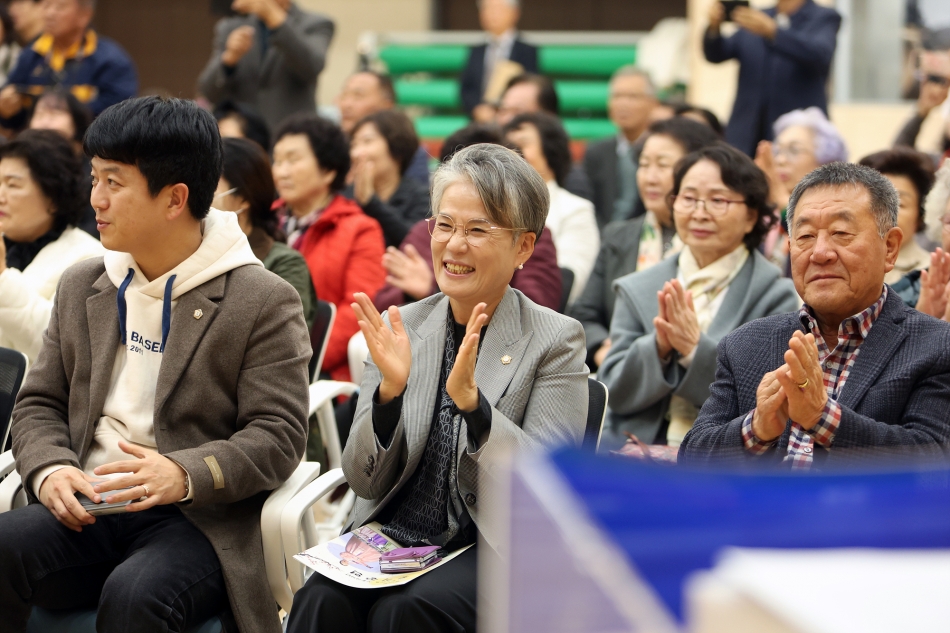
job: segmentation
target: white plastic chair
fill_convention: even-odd
[[[353,503],[347,506],[342,503],[336,508],[336,513],[323,523],[315,523],[314,518],[314,506],[325,501],[326,497],[346,481],[343,472],[340,468],[330,471],[309,483],[284,506],[281,518],[281,539],[284,549],[286,573],[291,592],[294,594],[302,588],[311,572],[306,566],[295,560],[293,556],[314,546],[332,539],[339,535]],[[346,495],[353,495],[352,489]]]

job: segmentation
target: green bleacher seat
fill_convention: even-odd
[[[468,125],[469,121],[468,117],[455,115],[446,115],[444,116],[422,116],[416,117],[414,121],[417,133],[421,139],[441,139]]]
[[[395,79],[397,103],[402,106],[423,107],[426,114],[415,118],[417,132],[422,139],[440,139],[467,125],[468,118],[459,114],[461,106],[458,78],[468,58],[468,47],[463,45],[406,45],[390,44],[380,49],[379,56]],[[609,76],[620,67],[636,62],[636,47],[615,45],[548,45],[539,47],[539,71],[554,78],[565,126],[572,139],[579,140],[598,139],[616,134],[616,129],[606,117]]]
[[[453,79],[430,79],[428,80],[398,80],[394,81],[397,101],[401,105],[420,105],[434,108],[459,109],[461,105],[459,82]]]
[[[636,62],[636,48],[632,46],[544,46],[539,49],[539,67],[542,74],[555,75],[599,76],[606,78],[619,68]]]
[[[417,116],[414,121],[417,133],[421,139],[442,139],[470,123],[468,117],[453,115]],[[570,137],[575,140],[588,140],[604,138],[616,134],[616,128],[609,120],[601,118],[564,118],[562,120]]]
[[[608,82],[600,81],[556,80],[554,84],[559,100],[561,113],[579,110],[587,110],[600,113],[605,113],[609,91]]]
[[[391,75],[399,75],[419,72],[460,74],[468,59],[469,51],[468,47],[459,45],[392,45],[384,48],[380,51],[379,56],[385,63]]]

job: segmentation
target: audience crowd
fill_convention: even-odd
[[[186,100],[140,97],[135,66],[120,46],[90,29],[96,0],[11,0],[0,12],[0,346],[23,353],[30,365],[11,422],[12,449],[30,506],[0,514],[0,610],[10,631],[25,631],[32,608],[99,607],[99,631],[154,630],[167,619],[183,630],[217,614],[241,631],[277,631],[259,544],[263,500],[324,437],[307,416],[307,385],[321,378],[359,382],[355,396],[336,405],[343,473],[357,499],[344,529],[375,521],[395,541],[455,550],[481,542],[436,572],[395,590],[353,590],[315,573],[296,596],[289,631],[475,631],[475,552],[498,543],[491,486],[510,452],[580,443],[588,416],[588,376],[605,383],[609,396],[600,451],[618,450],[625,442],[672,447],[681,464],[768,464],[798,471],[896,456],[919,461],[950,457],[950,159],[913,149],[925,117],[949,98],[950,51],[924,52],[917,110],[893,144],[855,161],[828,114],[827,82],[841,16],[811,0],[782,0],[766,11],[714,2],[700,44],[709,62],[740,61],[738,92],[728,123],[696,105],[663,100],[647,71],[623,65],[610,77],[606,109],[617,134],[578,144],[565,129],[554,82],[539,72],[538,50],[518,34],[518,0],[479,0],[486,42],[470,50],[458,95],[471,122],[444,139],[437,161],[429,156],[386,73],[362,67],[346,79],[337,97],[338,121],[316,113],[315,90],[336,28],[331,17],[305,11],[290,0],[235,0],[215,29],[214,51],[197,82],[212,111]],[[108,492],[137,514],[92,517],[75,494],[99,501]],[[319,303],[335,306],[332,328],[318,316]],[[158,562],[145,575],[137,551]]]

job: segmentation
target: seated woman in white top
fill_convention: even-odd
[[[68,141],[56,132],[44,130],[26,130],[10,143],[0,147],[0,230],[4,234],[0,246],[0,346],[14,349],[26,354],[31,364],[38,354],[51,313],[55,291],[62,274],[69,266],[81,260],[102,255],[104,250],[99,242],[75,226],[88,202],[88,192],[83,190],[81,162]]]
[[[564,181],[570,171],[572,163],[568,136],[558,118],[548,113],[539,112],[519,115],[504,127],[506,139],[520,150],[525,159],[547,181],[551,202],[545,227],[551,231],[557,252],[558,267],[570,269],[574,274],[574,280],[569,299],[572,303],[582,292],[592,271],[600,246],[600,236],[593,205],[590,201],[570,193],[563,188]]]

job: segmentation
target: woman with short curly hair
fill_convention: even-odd
[[[624,432],[631,432],[647,443],[678,445],[690,428],[707,396],[716,371],[716,349],[719,339],[743,324],[758,318],[794,310],[801,305],[791,280],[781,278],[781,272],[758,252],[759,245],[776,220],[766,177],[749,157],[721,141],[687,155],[676,164],[670,201],[676,230],[684,249],[648,269],[619,278],[614,284],[617,296],[609,334],[612,344],[598,374],[610,392],[608,427],[604,434],[606,445],[622,443]]]
[[[69,141],[56,132],[41,130],[26,130],[10,143],[0,147],[0,230],[4,234],[0,246],[0,346],[24,352],[32,364],[38,354],[51,313],[54,293],[62,273],[75,262],[103,254],[102,246],[92,237],[75,227],[88,200],[81,187],[82,178],[81,163]]]

